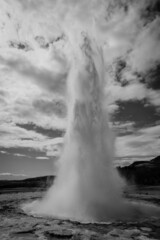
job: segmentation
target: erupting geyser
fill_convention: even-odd
[[[126,215],[133,215],[141,210],[134,205],[126,203],[122,198],[122,191],[124,184],[122,180],[117,173],[113,166],[114,152],[114,137],[108,126],[108,118],[105,106],[104,91],[105,85],[103,53],[101,48],[98,47],[95,42],[88,37],[84,35],[84,42],[80,49],[82,58],[84,58],[84,61],[74,61],[68,81],[68,102],[69,110],[68,125],[63,153],[59,162],[59,169],[58,174],[53,186],[49,190],[45,198],[41,201],[35,202],[29,205],[25,206],[25,210],[35,214],[48,215],[57,217],[77,219],[89,221],[104,221],[111,217]],[[74,64],[79,64],[76,68]]]
[[[44,206],[44,213],[47,210],[45,206],[48,206],[48,213],[64,217],[68,217],[86,219],[96,219],[102,217],[105,210],[105,214],[115,209],[121,200],[121,190],[122,182],[117,173],[112,166],[112,163],[114,155],[114,138],[108,126],[106,110],[104,110],[104,65],[102,51],[92,42],[85,36],[83,47],[82,45],[82,54],[85,59],[84,64],[79,67],[76,78],[71,78],[71,82],[69,79],[69,93],[70,97],[69,106],[69,119],[64,151],[60,161],[60,167],[57,179],[54,185],[49,192]]]

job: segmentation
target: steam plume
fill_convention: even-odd
[[[59,171],[55,183],[49,190],[46,196],[42,201],[33,203],[31,205],[25,206],[25,210],[31,211],[29,212],[66,218],[71,218],[90,221],[99,221],[106,220],[111,217],[118,217],[128,215],[132,216],[139,211],[145,213],[145,209],[138,208],[133,204],[125,203],[122,197],[122,192],[124,184],[113,167],[114,152],[114,137],[108,125],[108,116],[104,105],[105,99],[104,88],[107,82],[103,54],[103,49],[99,41],[96,37],[96,25],[94,19],[88,17],[87,22],[92,22],[91,30],[86,35],[85,31],[78,35],[78,41],[76,41],[74,34],[76,32],[74,28],[68,31],[68,44],[70,51],[66,48],[66,54],[69,54],[70,70],[68,76],[68,123],[67,132],[65,138],[65,144],[63,153],[59,161]],[[96,3],[96,1],[90,1],[90,3]]]

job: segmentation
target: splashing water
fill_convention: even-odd
[[[136,206],[136,204],[126,203],[122,198],[122,191],[124,183],[113,166],[114,152],[114,136],[109,128],[107,112],[104,106],[104,88],[105,84],[104,69],[104,64],[102,50],[92,41],[85,36],[83,45],[81,49],[83,58],[85,59],[85,64],[80,64],[76,73],[68,81],[69,111],[69,116],[67,132],[65,138],[65,144],[63,153],[59,162],[59,172],[54,184],[49,190],[45,198],[41,201],[35,202],[24,207],[25,211],[37,214],[91,221],[103,221],[113,217],[118,217],[128,215],[133,216],[142,212],[146,215],[157,211],[154,207],[143,209]]]

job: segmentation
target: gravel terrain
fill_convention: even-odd
[[[43,196],[44,192],[28,192],[4,193],[0,194],[0,240],[62,240],[60,239],[69,240],[67,239],[76,240],[105,240],[109,239],[120,240],[130,239],[135,240],[160,239],[160,218],[152,217],[154,218],[148,218],[125,221],[119,220],[103,223],[82,223],[74,221],[69,220],[65,220],[50,218],[38,217],[26,215],[21,208],[21,204],[32,201],[39,198]],[[160,206],[160,187],[145,187],[137,190],[131,191],[131,190],[126,193],[127,198],[133,199],[138,201],[141,200],[154,203]]]

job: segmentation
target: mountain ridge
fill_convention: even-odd
[[[129,184],[142,185],[160,185],[160,156],[158,156],[153,159],[149,161],[136,161],[128,166],[122,167],[117,167],[117,169],[122,178],[124,178]],[[48,176],[42,176],[30,178],[28,178],[21,180],[0,180],[0,190],[7,189],[26,189],[39,190],[43,190],[48,188],[52,185],[54,181],[56,176],[50,175],[46,175]]]
[[[144,185],[160,185],[160,156],[158,156],[153,159],[149,161],[137,161],[128,166],[122,167],[118,167],[117,169],[119,173],[129,184]]]

